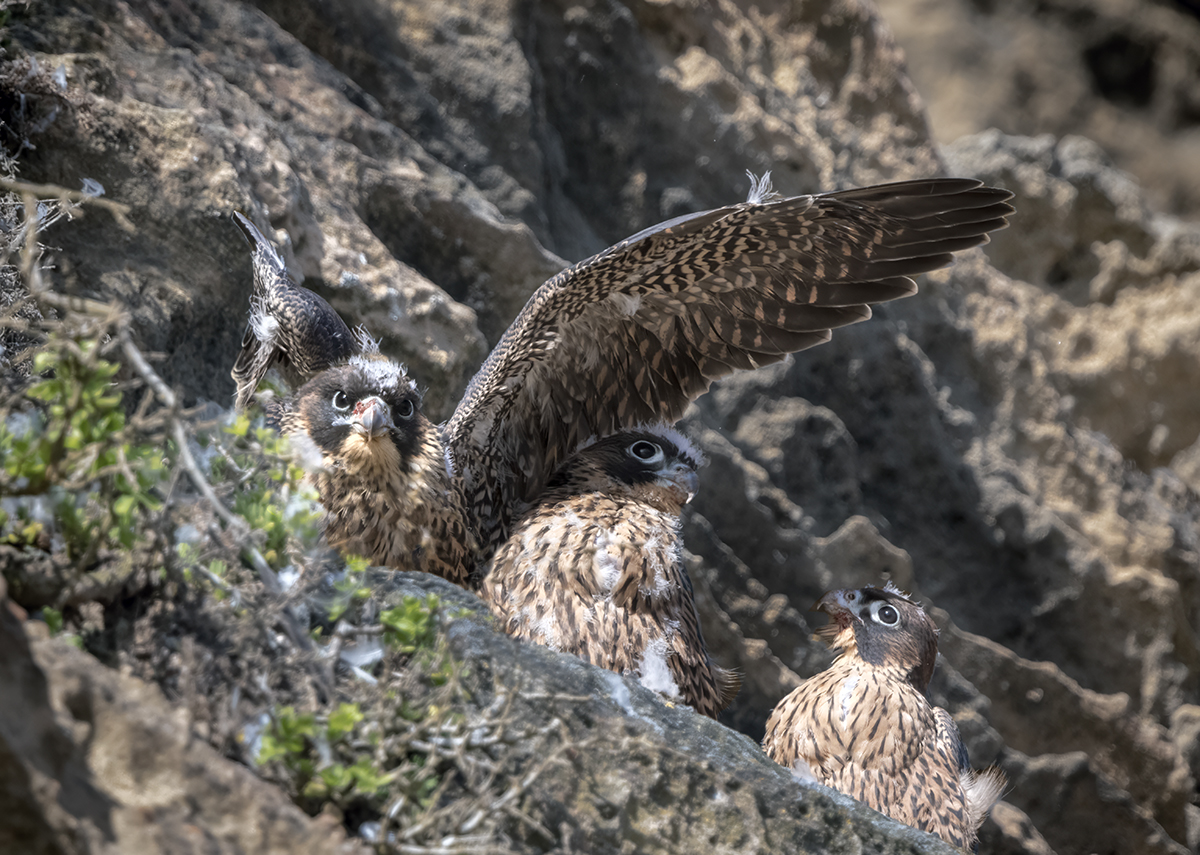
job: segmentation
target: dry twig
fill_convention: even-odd
[[[131,208],[127,205],[98,196],[52,184],[40,184],[28,182],[13,178],[0,177],[0,190],[7,190],[20,195],[23,199],[34,198],[57,198],[68,208],[72,207],[71,203],[95,205],[109,211],[122,229],[128,232],[135,232],[136,228],[128,218]],[[36,222],[36,211],[33,222]]]

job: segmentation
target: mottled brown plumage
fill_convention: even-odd
[[[681,559],[680,510],[696,490],[699,455],[679,433],[662,427],[621,432],[588,445],[570,457],[554,476],[534,507],[516,519],[509,537],[486,568],[479,592],[509,634],[577,655],[599,667],[638,677],[643,684],[712,718],[731,702],[741,682],[735,674],[720,668],[709,658],[695,609],[692,585]]]
[[[644,424],[673,423],[713,379],[739,369],[755,368],[828,339],[833,328],[868,318],[871,304],[915,293],[910,276],[949,264],[954,251],[985,243],[988,232],[1006,225],[1009,193],[963,179],[932,179],[778,200],[758,181],[747,203],[678,218],[640,233],[550,279],[536,291],[472,381],[465,396],[441,434],[446,472],[429,472],[429,483],[441,483],[445,474],[455,489],[443,492],[444,530],[464,533],[464,541],[449,553],[466,556],[457,576],[467,576],[505,542],[514,514],[535,504],[549,478],[584,440]],[[344,516],[335,503],[355,494],[348,486],[323,498],[333,518]],[[389,518],[363,521],[364,528],[387,528],[406,511],[388,503]],[[431,447],[420,459],[439,467]],[[293,421],[294,432],[317,428]],[[309,311],[325,312],[313,302]]]
[[[606,436],[639,424],[673,423],[716,377],[778,361],[788,354],[828,340],[832,329],[870,317],[869,305],[916,293],[910,276],[950,264],[953,252],[984,243],[988,232],[1005,226],[1010,193],[964,179],[930,179],[786,199],[773,198],[765,182],[757,182],[747,203],[678,218],[640,233],[552,278],[535,292],[476,375],[444,431],[451,471],[462,489],[485,555],[505,539],[512,510],[534,500],[568,454],[589,436]]]
[[[884,588],[871,587],[830,592],[813,608],[828,612],[834,620],[823,632],[841,653],[829,669],[809,679],[781,701],[769,718],[763,745],[768,755],[780,764],[857,799],[903,823],[934,833],[961,850],[975,848],[978,828],[1004,787],[1004,776],[994,768],[978,776],[972,769],[954,721],[944,709],[931,707],[924,693],[935,668],[938,631],[923,609],[890,584]]]
[[[374,563],[400,569],[429,572],[465,586],[475,542],[465,527],[466,515],[443,462],[443,448],[436,428],[420,411],[420,395],[402,365],[374,354],[364,354],[323,372],[305,384],[275,417],[308,467],[326,510],[325,533],[332,547],[365,556]]]
[[[271,367],[276,367],[290,384],[296,386],[320,371],[342,362],[361,351],[364,341],[363,336],[356,336],[327,302],[317,294],[293,282],[280,256],[254,225],[241,213],[235,212],[232,217],[252,247],[254,283],[249,319],[239,354],[231,371],[236,387],[235,405],[239,410],[248,406],[258,385]]]

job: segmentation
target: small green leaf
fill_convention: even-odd
[[[51,607],[46,607],[42,609],[42,616],[50,631],[51,635],[58,635],[63,629],[63,617],[61,612]]]
[[[118,517],[125,518],[129,517],[135,508],[136,501],[136,497],[132,495],[126,494],[118,497],[113,504],[113,511]]]
[[[343,703],[329,716],[328,727],[328,735],[331,740],[335,740],[352,731],[357,723],[363,721],[364,716],[357,704]]]

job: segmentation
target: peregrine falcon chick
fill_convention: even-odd
[[[923,609],[890,583],[885,586],[828,592],[813,608],[828,612],[834,621],[820,631],[840,653],[830,668],[804,682],[777,705],[767,724],[763,747],[773,761],[859,800],[898,821],[935,834],[960,849],[975,849],[978,829],[1004,788],[1005,778],[995,767],[978,775],[972,770],[957,728],[947,710],[930,706],[924,693],[935,668],[938,631]]]
[[[365,333],[356,336],[323,298],[293,282],[280,255],[245,215],[234,211],[233,218],[252,248],[254,286],[249,319],[240,350],[231,372],[236,385],[235,405],[239,410],[248,406],[258,385],[272,366],[276,366],[293,389],[316,373],[347,359],[362,350]]]
[[[666,427],[644,427],[590,442],[569,458],[549,482],[534,506],[515,520],[510,535],[485,570],[479,592],[510,635],[577,655],[593,664],[623,674],[636,675],[644,685],[713,718],[733,700],[741,682],[736,674],[718,667],[708,655],[695,608],[693,590],[681,557],[680,512],[696,491],[701,456],[681,434]]]
[[[715,378],[780,361],[790,354],[829,340],[833,329],[870,318],[871,305],[916,293],[911,276],[948,265],[955,252],[987,242],[987,232],[1005,227],[1011,193],[967,179],[928,179],[784,199],[772,193],[766,178],[755,182],[747,202],[676,218],[645,230],[556,275],[536,290],[473,379],[443,432],[451,472],[463,491],[485,557],[505,539],[513,510],[534,501],[568,455],[590,436],[605,436],[642,424],[672,424]]]
[[[283,432],[306,462],[326,510],[325,531],[329,543],[336,548],[368,557],[374,563],[396,568],[429,572],[465,586],[475,542],[465,527],[466,516],[459,495],[447,473],[437,429],[420,411],[420,394],[402,365],[370,353],[357,355],[311,379],[274,413]]]
[[[763,179],[744,203],[673,219],[639,233],[558,274],[537,289],[482,366],[440,435],[424,431],[419,458],[400,458],[408,469],[382,479],[394,487],[388,500],[364,501],[370,487],[355,483],[336,446],[316,440],[317,421],[291,421],[294,436],[306,431],[340,477],[341,488],[322,497],[333,518],[352,520],[358,536],[390,541],[393,520],[405,517],[406,484],[451,485],[421,491],[421,502],[442,502],[440,511],[419,510],[422,519],[442,518],[439,531],[463,533],[463,542],[442,552],[467,561],[451,577],[467,578],[505,542],[516,514],[533,506],[564,461],[590,436],[606,437],[638,425],[672,423],[719,376],[776,362],[792,353],[828,340],[832,329],[869,318],[872,304],[915,294],[912,276],[950,264],[954,252],[987,242],[987,233],[1005,226],[1011,194],[967,179],[930,179],[790,198],[775,197]],[[370,556],[409,569],[410,543]],[[337,363],[331,385],[304,387],[331,395],[342,386],[348,363]],[[256,269],[281,271],[264,248],[256,246]],[[411,470],[417,459],[431,468],[423,477]],[[386,517],[359,519],[362,511],[386,512]],[[353,513],[337,505],[357,496]],[[301,325],[280,315],[279,326]],[[445,457],[433,451],[439,440]]]

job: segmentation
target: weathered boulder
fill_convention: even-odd
[[[195,853],[306,853],[310,855],[360,855],[366,848],[346,836],[338,824],[309,818],[281,792],[241,764],[225,758],[193,734],[185,711],[170,705],[156,687],[103,667],[91,656],[62,641],[45,638],[45,624],[27,622],[35,638],[29,641],[0,580],[0,759],[0,776],[5,781],[0,797],[4,819],[0,824],[0,851],[36,855]]]

